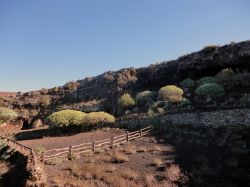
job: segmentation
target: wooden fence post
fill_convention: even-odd
[[[142,129],[140,129],[140,137],[142,137]]]
[[[111,144],[110,142],[112,148],[113,146],[114,136],[112,136],[111,139]]]
[[[95,141],[93,141],[92,144],[92,150],[94,153],[95,149]]]
[[[44,164],[45,152],[44,150],[42,153],[42,158],[41,163]]]
[[[72,145],[69,147],[69,159],[72,159],[73,154]]]
[[[126,135],[126,141],[128,144],[129,140],[129,134],[127,130]]]

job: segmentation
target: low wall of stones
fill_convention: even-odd
[[[151,124],[153,126],[153,130],[156,134],[169,141],[173,141],[176,143],[191,143],[200,144],[206,146],[216,146],[223,147],[233,154],[248,155],[250,154],[250,109],[237,109],[233,110],[228,110],[208,112],[202,112],[188,113],[165,115],[153,116],[149,116],[141,118],[137,118],[126,120],[118,121],[119,126],[130,129],[136,129],[142,126]]]
[[[122,127],[136,128],[138,126],[142,126],[150,124],[148,123],[155,124],[165,124],[188,125],[210,126],[217,127],[222,126],[241,125],[250,126],[250,109],[235,109],[233,110],[222,110],[206,112],[200,112],[198,111],[190,113],[172,114],[149,116],[135,117],[131,119],[118,121],[118,125]]]

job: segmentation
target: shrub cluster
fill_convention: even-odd
[[[56,112],[52,114],[47,117],[47,123],[48,123],[50,127],[65,127],[73,125],[79,125],[81,124],[83,119],[86,114],[84,112],[72,110],[61,110],[63,111]]]
[[[185,88],[194,88],[195,86],[195,81],[193,79],[189,78],[185,79],[184,80],[180,82],[180,85]]]
[[[234,87],[236,84],[237,83],[235,73],[232,69],[224,69],[220,71],[216,76],[217,83],[221,85],[226,89],[230,89]]]
[[[169,86],[162,87],[159,91],[159,98],[164,101],[167,101],[171,103],[177,103],[181,101],[182,101],[183,97],[182,97],[184,92],[183,91],[182,89],[177,87],[173,85],[167,85]]]
[[[215,78],[213,77],[203,77],[198,80],[197,81],[198,86],[200,86],[204,84],[211,83],[216,83],[217,82]]]
[[[206,83],[208,84],[204,84],[198,87],[195,91],[195,93],[199,96],[205,96],[213,98],[216,98],[224,95],[225,93],[224,89],[221,85],[214,83]]]
[[[126,93],[122,95],[118,100],[118,107],[121,109],[126,109],[130,107],[135,105],[135,100],[129,95],[131,94]]]
[[[92,112],[87,114],[83,112],[79,111],[71,110],[61,110],[63,111],[56,112],[47,117],[47,121],[50,127],[59,127],[78,126],[87,126],[91,127],[91,128],[95,126],[106,125],[114,124],[115,122],[115,117],[105,112]]]
[[[114,124],[115,122],[115,117],[105,112],[92,112],[87,114],[83,117],[82,124],[89,125],[99,125],[110,124]]]
[[[141,92],[137,94],[135,99],[136,103],[140,104],[145,103],[147,103],[150,99],[151,101],[152,95],[153,95],[151,91],[146,90],[146,91]]]
[[[17,118],[18,115],[11,109],[6,108],[2,107],[0,107],[0,124],[5,123],[3,122],[8,122],[10,120],[15,120],[13,119]]]

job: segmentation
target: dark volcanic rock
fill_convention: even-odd
[[[14,108],[20,115],[20,119],[29,119],[29,121],[43,117],[49,114],[55,110],[70,108],[87,111],[103,110],[115,114],[117,97],[126,92],[133,94],[139,91],[150,89],[151,90],[157,90],[162,86],[169,84],[176,84],[180,81],[188,77],[196,79],[205,76],[212,76],[216,74],[222,69],[229,67],[238,71],[250,70],[250,40],[238,43],[234,43],[220,47],[213,46],[207,47],[200,51],[189,54],[181,57],[176,60],[161,63],[138,69],[132,68],[123,69],[115,72],[109,71],[98,76],[76,81],[69,82],[63,86],[24,93],[17,93],[16,96],[6,97],[0,98],[0,106],[6,106]]]

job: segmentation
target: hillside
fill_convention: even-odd
[[[0,105],[14,108],[19,114],[19,122],[25,121],[32,124],[36,119],[41,119],[53,111],[61,109],[76,109],[88,112],[93,111],[103,110],[116,115],[118,114],[117,103],[117,99],[124,93],[129,93],[134,97],[138,92],[146,90],[157,91],[163,86],[170,84],[179,85],[179,82],[187,78],[197,80],[202,77],[210,76],[214,76],[219,73],[222,69],[229,68],[238,73],[250,72],[250,40],[238,43],[233,43],[221,47],[215,46],[208,46],[201,50],[178,58],[179,59],[164,62],[137,69],[133,68],[128,68],[117,71],[109,71],[95,77],[89,77],[82,80],[71,81],[60,87],[56,87],[49,89],[44,89],[23,93],[17,93],[15,97],[9,97],[0,99]],[[243,89],[235,87],[234,89],[240,92],[242,91],[248,93],[249,87],[249,73],[243,75],[246,84]],[[194,105],[198,106],[201,104],[194,101]]]

